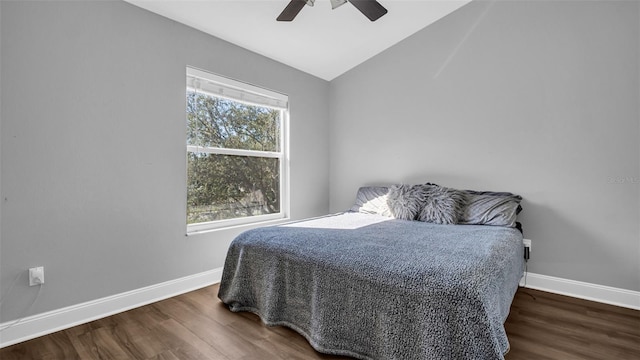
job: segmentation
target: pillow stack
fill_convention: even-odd
[[[358,191],[355,204],[350,210],[356,212],[375,214],[406,220],[415,220],[439,224],[454,224],[485,225],[517,227],[516,216],[522,210],[520,203],[523,197],[507,192],[497,192],[466,190],[459,190],[428,183],[427,184],[411,185],[400,184],[391,186],[361,187]]]

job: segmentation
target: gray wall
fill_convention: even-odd
[[[360,185],[374,184],[433,182],[452,187],[516,192],[524,197],[522,217],[525,236],[534,240],[529,270],[535,273],[640,291],[640,233],[638,229],[640,173],[639,54],[639,2],[631,1],[474,1],[331,82],[330,173],[331,211],[349,208]]]
[[[291,99],[291,161],[292,217],[301,218],[349,208],[359,186],[367,184],[432,181],[453,187],[513,191],[525,196],[522,218],[526,236],[534,240],[531,272],[639,291],[640,220],[639,31],[639,4],[635,2],[474,2],[329,83],[122,2],[0,2],[0,159],[1,163],[0,296],[3,300],[0,322],[111,295],[220,267],[229,243],[239,229],[185,237],[184,78],[187,64],[286,93]],[[24,312],[38,290],[26,286],[26,268],[44,264],[47,281],[34,308]]]
[[[63,2],[1,2],[1,144],[2,164],[1,275],[2,321],[67,306],[222,267],[228,244],[240,230],[221,231],[185,238],[185,66],[190,65],[288,94],[291,105],[291,212],[293,219],[327,214],[329,205],[328,172],[328,151],[329,83],[121,1]],[[46,283],[34,308],[24,313],[38,290],[27,287],[27,268],[44,265]],[[19,281],[10,289],[14,278]]]

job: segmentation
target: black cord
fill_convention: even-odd
[[[526,287],[528,270],[528,259],[525,259],[524,266],[524,282],[522,286],[519,286],[519,287],[524,290],[522,291],[523,293],[528,295],[535,301],[537,300],[535,296],[527,291],[525,291]]]

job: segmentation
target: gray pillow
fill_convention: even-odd
[[[521,196],[506,192],[499,193],[495,192],[482,192],[467,190],[467,205],[459,221],[460,224],[481,225],[488,225],[516,227],[516,217],[522,208],[520,205],[522,198]]]
[[[389,192],[389,187],[381,186],[367,186],[363,187],[360,187],[357,193],[356,200],[350,211],[371,214],[377,214],[390,217],[391,215],[387,202],[387,196]]]
[[[464,211],[467,200],[465,192],[450,188],[433,185],[423,185],[425,200],[418,217],[419,221],[441,224],[457,224]]]
[[[415,220],[419,213],[425,198],[423,186],[419,185],[414,186],[401,184],[403,185],[394,185],[389,188],[387,203],[391,216],[397,219],[410,220]]]

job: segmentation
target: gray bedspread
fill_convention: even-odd
[[[316,350],[324,353],[345,355],[363,359],[503,359],[510,346],[503,325],[523,271],[523,249],[521,232],[513,228],[472,225],[438,225],[415,221],[395,220],[377,215],[347,212],[342,214],[284,225],[249,230],[239,235],[232,243],[227,255],[218,297],[233,311],[249,311],[259,315],[265,324],[287,326],[302,334]]]

